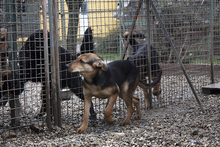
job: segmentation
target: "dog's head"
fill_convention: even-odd
[[[108,67],[104,62],[98,55],[91,53],[85,53],[87,54],[83,54],[79,56],[78,56],[77,60],[74,61],[69,64],[68,71],[71,72],[76,72],[85,77],[87,75],[89,75],[96,74],[99,70],[106,71],[108,70]]]
[[[8,47],[7,38],[7,29],[3,28],[0,28],[0,38],[1,36],[0,45],[0,51],[7,51]]]

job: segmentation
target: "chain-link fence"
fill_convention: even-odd
[[[141,79],[145,82],[149,82],[149,78],[155,80],[161,70],[163,73],[159,83],[152,90],[137,88],[135,94],[140,100],[142,110],[146,107],[151,107],[155,108],[180,103],[183,101],[195,101],[196,93],[201,93],[201,87],[219,81],[219,62],[220,57],[218,49],[220,42],[219,13],[220,9],[218,0],[209,1],[203,0],[182,1],[180,0],[158,0],[153,1],[156,11],[144,1],[140,3],[139,1],[130,1],[80,0],[76,1],[66,0],[2,0],[0,3],[0,16],[1,40],[0,45],[1,57],[1,77],[0,124],[1,134],[8,132],[13,128],[28,127],[30,126],[36,129],[48,127],[50,129],[52,125],[71,125],[77,127],[82,122],[83,108],[82,78],[77,74],[68,72],[66,65],[72,61],[76,60],[77,55],[89,52],[93,52],[103,58],[106,63],[123,58],[125,52],[124,60],[130,60],[136,63],[141,73]],[[90,110],[90,120],[99,119],[104,119],[103,111],[106,109],[107,100],[101,100],[94,97],[92,106]],[[118,99],[114,105],[113,116],[118,119],[124,118],[127,110],[123,101]],[[167,38],[166,33],[163,27],[165,27],[173,46]],[[175,55],[173,45],[177,51],[179,58]],[[148,67],[148,61],[151,61],[151,68]],[[186,79],[187,74],[192,85]],[[157,16],[157,14],[161,17],[162,24]],[[151,46],[147,46],[148,38]],[[151,30],[148,33],[148,24]],[[133,32],[129,30],[134,26]],[[128,42],[128,50],[125,49]],[[149,60],[149,52],[152,56]],[[195,88],[195,94],[191,91]],[[185,67],[185,72],[181,67]],[[48,39],[44,39],[47,35]]]

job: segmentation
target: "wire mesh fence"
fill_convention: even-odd
[[[0,2],[1,52],[1,110],[0,115],[1,119],[0,124],[2,134],[13,128],[27,127],[33,126],[41,128],[46,126],[46,115],[48,116],[46,108],[51,108],[52,125],[56,117],[55,110],[56,112],[53,90],[46,92],[46,87],[52,88],[54,80],[52,67],[54,55],[52,47],[55,43],[51,37],[58,37],[59,65],[55,65],[59,73],[59,80],[54,82],[60,86],[61,110],[61,119],[62,125],[72,125],[78,127],[82,121],[83,109],[82,78],[77,74],[68,72],[65,65],[76,59],[78,54],[93,52],[103,58],[106,63],[122,58],[125,45],[129,36],[129,32],[138,7],[138,1],[114,1],[96,0],[74,1],[66,0],[50,1],[28,0],[4,0]],[[219,27],[219,1],[216,0],[212,1],[196,0],[188,1],[171,1],[158,0],[153,1],[168,33],[173,43],[197,93],[200,93],[202,86],[212,83],[211,76],[214,75],[214,82],[219,82],[219,53],[218,49],[220,32]],[[144,82],[148,82],[148,66],[147,31],[147,24],[150,24],[151,60],[151,76],[153,81],[161,70],[163,73],[159,84],[153,88],[152,92],[138,87],[135,94],[140,100],[142,111],[146,111],[145,108],[151,106],[154,108],[170,105],[184,101],[195,101],[194,96],[169,42],[166,38],[162,25],[159,21],[154,10],[150,6],[150,21],[147,23],[147,4],[143,0],[138,14],[134,29],[129,40],[129,46],[126,52],[125,60],[129,59],[136,63],[141,73],[141,78]],[[94,97],[92,108],[95,110],[90,110],[90,120],[96,119],[103,120],[104,116],[103,112],[106,108],[107,100],[101,100]],[[123,101],[118,98],[113,110],[113,117],[120,119],[124,119],[126,112],[126,107]],[[48,25],[48,48],[49,54],[45,56],[45,42],[43,29],[46,29],[43,20],[43,2],[46,2],[47,8],[46,17]],[[45,57],[48,58],[50,76],[49,81],[50,84],[46,86],[45,77],[45,66],[46,62]],[[57,4],[57,17],[51,20],[51,8],[55,1]],[[51,28],[54,20],[57,22],[57,36]],[[46,96],[50,97],[50,104],[46,103]],[[213,71],[211,69],[212,58],[215,67]],[[148,100],[149,94],[152,94],[152,100]]]

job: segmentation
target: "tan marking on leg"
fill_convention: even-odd
[[[130,97],[130,93],[126,93],[124,98],[123,98],[127,107],[127,113],[126,117],[123,122],[122,121],[120,125],[124,125],[128,124],[131,118],[134,111],[133,108],[132,104],[132,100],[133,96],[132,97],[133,93]]]
[[[114,94],[116,95],[112,95],[110,98],[109,103],[106,109],[105,110],[104,114],[105,116],[105,121],[109,124],[113,124],[114,121],[111,116],[113,108],[114,105],[118,96],[118,94]]]
[[[162,102],[163,101],[160,96],[161,92],[160,88],[161,86],[161,79],[160,81],[153,89],[153,95],[157,97],[158,102]],[[158,74],[154,73],[152,75],[152,80],[154,81],[156,79],[157,75]]]
[[[136,112],[135,119],[141,119],[141,114],[140,103],[140,99],[137,97],[133,96],[133,102],[136,108]]]
[[[83,121],[81,127],[77,129],[79,130],[76,130],[80,133],[85,133],[87,129],[88,125],[89,109],[90,111],[91,103],[91,97],[86,97],[85,95],[84,104],[84,108]]]

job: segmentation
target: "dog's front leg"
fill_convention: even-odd
[[[90,111],[91,103],[91,98],[93,97],[85,96],[84,103],[84,108],[83,121],[81,126],[77,131],[80,133],[85,133],[87,129],[88,125],[89,109]]]
[[[114,120],[112,119],[111,115],[113,108],[114,105],[118,96],[118,94],[115,94],[111,96],[108,104],[105,110],[105,114],[104,112],[105,117],[105,121],[109,124],[113,124]]]

